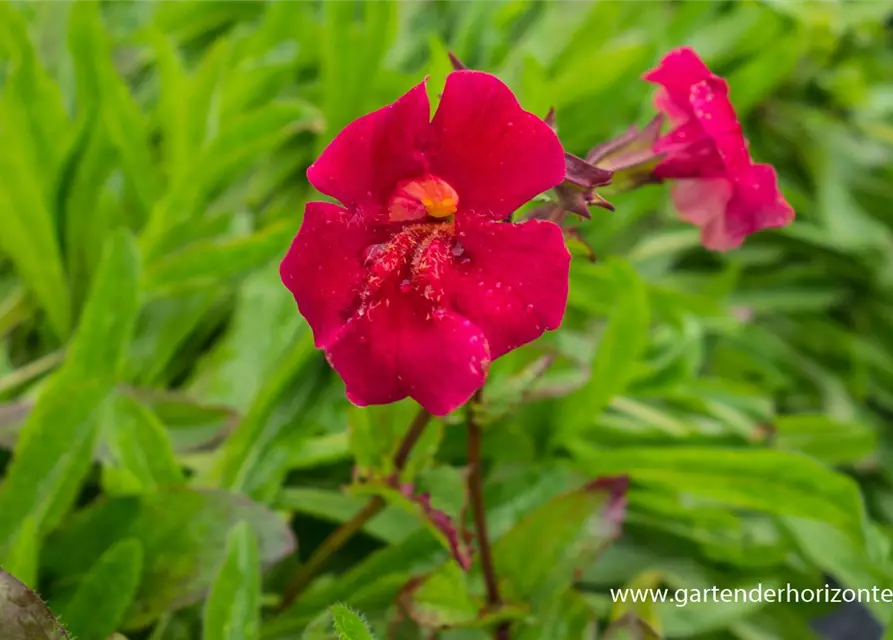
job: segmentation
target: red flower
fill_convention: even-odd
[[[667,54],[657,67],[644,75],[644,79],[662,86],[655,99],[656,108],[666,114],[675,128],[656,142],[654,150],[666,155],[653,172],[656,178],[678,180],[673,189],[674,201],[682,216],[690,222],[702,227],[702,241],[706,248],[723,251],[739,246],[746,236],[766,228],[785,226],[793,220],[794,212],[779,190],[775,171],[770,165],[753,163],[748,150],[748,146],[729,98],[727,82],[710,71],[693,50],[681,47]]]
[[[493,75],[468,70],[449,74],[438,110],[432,121],[424,82],[396,101],[347,125],[308,170],[308,179],[318,190],[339,200],[343,206],[320,202],[307,203],[302,226],[281,265],[281,276],[313,330],[315,342],[345,381],[348,398],[357,405],[384,404],[410,396],[435,415],[444,415],[464,403],[484,382],[490,361],[560,325],[566,306],[570,257],[558,225],[540,220],[516,224],[503,221],[528,200],[560,183],[565,176],[564,154],[558,138],[540,118],[523,110],[509,89]]]

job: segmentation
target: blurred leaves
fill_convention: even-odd
[[[250,640],[259,638],[260,628],[260,560],[256,536],[247,522],[240,522],[231,529],[227,537],[225,559],[212,586],[205,606],[203,620],[203,640]]]
[[[251,553],[246,548],[246,533],[229,535],[230,528],[242,521],[248,522],[258,541],[258,558],[268,566],[294,551],[295,542],[292,534],[281,519],[273,513],[241,497],[221,491],[201,492],[180,489],[159,492],[139,497],[111,498],[82,511],[53,536],[47,547],[46,567],[59,580],[71,580],[81,575],[118,540],[133,537],[144,549],[143,576],[133,604],[128,609],[123,629],[139,628],[153,621],[165,612],[186,606],[201,599],[217,578],[217,589],[221,588],[217,574],[228,557],[235,556],[229,563],[240,561],[238,554]]]
[[[0,490],[0,556],[18,528],[31,518],[37,535],[42,536],[55,526],[75,500],[80,483],[88,472],[93,450],[99,431],[99,416],[121,362],[124,349],[130,338],[137,307],[137,261],[134,244],[126,234],[119,234],[111,239],[76,333],[71,343],[65,362],[42,391],[21,432],[13,459]]]
[[[625,506],[626,479],[621,478],[603,478],[578,490],[550,501],[529,514],[499,540],[494,548],[494,561],[497,573],[507,586],[506,596],[518,603],[539,599],[566,589],[572,582],[576,571],[594,561],[600,551],[620,534]]]
[[[136,539],[125,538],[107,550],[82,578],[73,597],[62,612],[61,617],[74,637],[84,640],[105,640],[118,628],[133,600],[141,578],[143,562],[143,549]]]
[[[858,486],[850,479],[805,456],[773,451],[745,450],[723,450],[718,448],[616,449],[607,454],[581,445],[576,447],[575,454],[586,469],[603,474],[625,473],[641,481],[657,484],[680,492],[701,495],[730,505],[763,510],[780,515],[792,515],[819,520],[832,525],[845,534],[850,544],[860,546],[867,545],[867,520]]]

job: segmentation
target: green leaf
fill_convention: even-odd
[[[343,605],[334,605],[330,609],[333,620],[333,625],[341,640],[373,640],[373,637],[360,615]]]
[[[155,386],[163,382],[171,364],[179,352],[183,351],[188,340],[212,314],[216,304],[220,301],[220,291],[212,289],[176,297],[151,301],[146,306],[141,316],[136,338],[128,354],[127,379],[145,386]]]
[[[300,132],[319,128],[321,116],[316,108],[304,101],[290,100],[271,104],[242,116],[231,123],[207,145],[192,165],[191,169],[172,185],[165,197],[158,202],[140,238],[140,245],[150,264],[161,258],[163,254],[161,250],[170,239],[169,235],[178,233],[178,226],[189,220],[190,216],[203,207],[209,197],[217,190],[231,183],[266,154],[276,148],[290,136]]]
[[[5,640],[71,640],[69,636],[56,618],[40,598],[17,579],[0,568],[0,636]]]
[[[661,623],[656,611],[656,603],[651,599],[638,602],[614,602],[611,612],[612,627],[616,629],[619,635],[619,627],[632,626],[639,626],[647,630],[646,636],[657,638],[661,636]],[[650,571],[639,575],[625,585],[625,589],[636,591],[651,590],[659,587],[663,577],[660,571]],[[610,629],[606,635],[613,637]]]
[[[378,107],[382,104],[371,104],[375,99],[368,90],[361,89],[362,84],[370,85],[380,73],[382,59],[394,38],[396,23],[396,3],[392,1],[356,5],[345,3],[327,3],[323,5],[323,23],[319,38],[323,107],[327,120],[326,138],[330,139],[347,124],[373,106]]]
[[[203,620],[203,640],[254,640],[260,637],[260,595],[261,567],[256,537],[250,526],[243,521],[232,528],[227,536],[225,560],[213,583],[204,609]]]
[[[290,219],[247,236],[220,240],[210,240],[193,243],[179,252],[164,256],[147,269],[143,286],[149,296],[167,296],[227,284],[229,280],[248,274],[269,264],[271,260],[284,254],[295,232],[294,223]]]
[[[301,369],[306,367],[316,353],[310,331],[305,331],[294,339],[289,349],[281,356],[267,373],[267,378],[238,428],[221,449],[214,468],[209,472],[209,480],[230,490],[249,493],[259,492],[265,478],[285,472],[287,461],[286,452],[275,446],[278,438],[282,437],[287,423],[271,417],[282,395]],[[307,375],[299,400],[304,404],[309,403],[313,389]]]
[[[591,483],[580,489],[553,499],[525,516],[522,520],[496,542],[493,551],[496,574],[505,585],[504,594],[507,599],[522,602],[548,597],[570,586],[574,578],[575,569],[589,562],[618,535],[625,503],[626,482],[619,478],[606,478]]]
[[[613,622],[605,631],[604,640],[661,640],[661,636],[644,621],[633,614],[628,614],[623,617]]]
[[[865,546],[867,538],[867,517],[858,487],[852,479],[800,454],[780,451],[689,447],[598,449],[578,441],[572,446],[573,454],[589,473],[608,474],[628,474],[633,482],[649,482],[686,494],[701,495],[731,506],[761,510],[778,515],[803,517],[822,521],[837,527],[856,546]]]
[[[269,264],[245,280],[239,288],[229,330],[217,344],[215,349],[198,364],[199,369],[189,385],[188,393],[204,401],[229,405],[243,413],[247,410],[282,355],[283,346],[299,342],[306,329],[306,324],[297,312],[293,296],[281,283],[276,266]]]
[[[456,564],[451,562],[445,564],[424,579],[418,586],[411,588],[407,605],[408,612],[411,618],[422,626],[433,628],[464,626],[475,623],[485,605],[481,598],[472,596],[469,592],[467,576]]]
[[[80,640],[106,640],[118,627],[132,603],[139,586],[143,563],[143,549],[137,540],[129,538],[116,543],[106,551],[82,578],[72,599],[63,610],[60,616],[74,637]]]
[[[103,441],[108,450],[110,459],[103,469],[107,487],[114,487],[115,493],[146,492],[163,487],[181,484],[185,481],[179,464],[175,458],[170,438],[164,426],[151,410],[132,398],[124,395],[116,395],[104,422]]]
[[[368,494],[380,496],[390,504],[416,516],[439,542],[450,552],[454,560],[466,569],[471,565],[471,551],[468,543],[464,536],[462,517],[456,513],[457,509],[451,509],[452,513],[445,512],[433,504],[430,493],[418,493],[411,484],[401,485],[399,489],[381,480],[372,480],[351,487],[358,495]]]
[[[886,558],[882,564],[874,561],[864,549],[855,545],[835,528],[824,523],[806,519],[789,517],[783,519],[785,526],[799,546],[803,554],[814,564],[849,588],[856,589],[893,589],[893,567]],[[869,602],[862,602],[881,623],[889,623],[893,620],[889,605],[882,602]]]
[[[141,222],[151,210],[159,195],[161,180],[156,168],[149,143],[148,124],[126,85],[115,69],[108,34],[104,27],[99,3],[90,0],[72,4],[69,22],[68,44],[75,72],[79,102],[84,109],[95,111],[117,153],[125,175],[136,195],[141,211],[137,219]]]
[[[351,453],[354,457],[358,475],[363,476],[386,476],[393,472],[393,459],[408,428],[419,412],[418,405],[409,399],[387,405],[364,407],[349,406],[347,415],[349,444]],[[433,421],[426,428],[410,455],[404,476],[409,479],[414,473],[428,464],[439,446],[443,433],[443,428],[438,421]]]
[[[99,429],[100,411],[110,391],[125,348],[129,341],[137,310],[137,267],[133,241],[122,232],[111,238],[65,362],[43,390],[21,431],[14,457],[0,491],[0,554],[28,517],[32,517],[38,534],[43,535],[54,527],[74,501],[81,484],[89,469]]]
[[[134,241],[128,232],[120,230],[108,238],[102,260],[62,369],[64,374],[83,379],[95,379],[110,383],[119,375],[125,351],[131,338],[138,310],[139,259]]]
[[[347,521],[366,506],[369,497],[363,496],[349,495],[329,490],[309,488],[296,488],[288,487],[277,497],[276,508],[308,515],[340,524]],[[364,526],[363,532],[390,544],[396,544],[420,527],[419,521],[415,514],[396,507],[389,507],[373,518]]]
[[[730,96],[737,112],[742,116],[748,113],[760,102],[769,96],[785,79],[789,78],[796,66],[802,61],[810,42],[805,32],[801,29],[795,29],[786,33],[784,37],[777,40],[761,51],[746,64],[738,68],[728,79],[731,89]]]
[[[779,416],[775,423],[774,444],[781,449],[801,452],[831,465],[855,463],[870,457],[877,447],[878,441],[876,432],[863,424],[851,422],[838,421],[823,415],[802,415]]]
[[[112,228],[127,221],[123,218],[121,196],[109,183],[109,178],[116,168],[116,153],[103,124],[95,113],[84,115],[81,133],[67,156],[62,182],[57,199],[64,227],[65,250],[69,281],[75,311],[81,308],[90,283],[94,276],[102,254],[101,249]]]
[[[537,609],[534,620],[525,620],[526,624],[517,631],[518,640],[553,640],[557,638],[595,638],[595,614],[579,593],[573,590],[557,593],[554,598]]]
[[[194,491],[178,489],[137,496],[111,498],[93,505],[78,514],[48,540],[45,562],[48,572],[60,579],[79,575],[85,571],[117,540],[131,538],[138,540],[145,551],[143,579],[134,602],[125,618],[124,629],[135,629],[144,626],[166,612],[179,609],[199,601],[210,587],[226,557],[227,535],[232,526],[243,521],[249,523],[258,540],[259,556],[265,567],[293,552],[295,544],[294,537],[287,525],[279,516],[242,497],[221,491]]]
[[[300,446],[294,447],[289,458],[289,467],[293,469],[302,469],[328,465],[347,460],[350,456],[349,451],[347,434],[342,432],[314,437],[300,437]]]
[[[614,304],[607,327],[599,340],[588,383],[579,391],[566,401],[567,406],[574,407],[574,415],[590,420],[598,416],[615,396],[622,394],[635,375],[639,359],[647,345],[650,322],[649,306],[645,285],[632,266],[625,262],[616,261],[611,266],[614,294]]]
[[[48,195],[56,179],[68,131],[72,128],[64,111],[59,88],[41,65],[26,35],[28,27],[23,17],[11,4],[3,3],[0,7],[0,40],[7,41],[9,63],[6,67],[3,91],[0,95],[0,172],[4,177],[0,185],[0,253],[9,257],[28,289],[47,313],[52,329],[61,340],[67,337],[72,325],[71,298],[64,271],[61,252],[57,239],[58,227]]]
[[[42,541],[36,528],[34,518],[28,517],[22,524],[16,536],[12,541],[5,555],[0,563],[9,573],[15,576],[24,584],[30,588],[36,587],[39,567],[39,548]]]
[[[188,129],[188,120],[191,98],[188,88],[188,78],[179,53],[173,42],[161,31],[153,28],[149,32],[148,37],[155,55],[155,64],[160,85],[159,98],[157,106],[157,116],[164,133],[165,147],[165,158],[171,176],[179,176],[186,172],[193,150]]]

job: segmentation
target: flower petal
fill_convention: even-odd
[[[666,95],[659,95],[662,101],[670,100],[679,108],[691,113],[691,106],[686,107],[689,103],[691,87],[700,82],[716,77],[704,63],[693,49],[686,47],[682,47],[671,51],[663,57],[657,67],[647,72],[642,76],[644,80],[663,86]]]
[[[432,172],[447,182],[458,192],[460,210],[469,210],[498,219],[503,219],[535,196],[561,183],[565,174],[564,152],[556,134],[540,117],[523,110],[509,88],[493,75],[475,71],[455,71],[448,76],[441,101],[432,123],[432,136],[429,151]]]
[[[363,253],[365,249],[384,241],[387,231],[381,228],[371,226],[355,215],[334,204],[310,201],[306,206],[301,227],[280,266],[280,275],[285,286],[292,292],[301,313],[307,320],[313,332],[316,347],[324,348],[328,345],[355,310],[358,294],[366,275]]]
[[[570,258],[560,227],[550,221],[534,220],[518,224],[494,222],[471,214],[457,218],[458,255],[454,268],[443,275],[451,309],[470,320],[483,331],[494,359],[515,348],[536,339],[545,331],[556,329],[562,321],[567,301]]]
[[[321,192],[337,199],[348,208],[357,208],[367,215],[381,215],[392,192],[400,180],[414,177],[425,172],[425,161],[422,151],[426,144],[430,123],[430,107],[424,82],[412,89],[394,103],[364,116],[347,125],[332,141],[307,171],[308,180]]]
[[[728,94],[728,87],[725,81],[718,77],[695,84],[691,89],[690,101],[697,120],[705,133],[714,143],[719,154],[726,166],[731,171],[751,164],[748,145]]]
[[[487,344],[481,331],[469,321],[453,313],[433,310],[429,302],[415,294],[391,290],[382,297],[384,301],[362,315],[352,319],[327,351],[329,361],[345,381],[348,399],[360,406],[389,403],[410,396],[434,415],[444,415],[465,403],[484,382],[490,359]]]
[[[654,146],[654,152],[666,154],[654,170],[655,177],[662,179],[677,179],[718,176],[724,176],[727,171],[714,141],[705,135],[702,127],[694,120],[680,125],[658,140]]]
[[[711,179],[697,179],[679,180],[672,185],[671,190],[674,204],[683,219],[693,224],[700,226],[706,225],[717,218],[722,218],[733,191],[732,184],[725,178],[713,178]]]
[[[429,320],[418,317],[405,329],[399,361],[399,370],[409,396],[434,415],[445,415],[467,402],[478,389],[484,384],[491,357],[485,337],[479,328],[466,319],[452,312],[435,312]]]
[[[736,175],[736,187],[734,195],[729,203],[726,214],[726,222],[730,234],[742,237],[766,228],[784,227],[794,219],[795,213],[792,207],[787,203],[778,187],[776,173],[772,166],[765,164],[755,164]]]

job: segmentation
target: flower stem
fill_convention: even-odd
[[[468,404],[466,418],[468,437],[468,450],[469,476],[468,480],[469,496],[477,533],[478,548],[486,586],[488,607],[493,608],[499,607],[502,603],[492,557],[487,529],[483,490],[483,480],[481,458],[482,431],[474,415],[474,407],[481,401],[481,390],[479,390]],[[509,640],[509,630],[507,624],[502,624],[497,628],[495,637],[499,640]]]
[[[316,575],[326,564],[334,553],[340,549],[376,515],[385,507],[385,500],[378,496],[373,496],[364,508],[347,521],[343,523],[334,531],[315,549],[306,562],[298,568],[284,592],[279,608],[280,613],[294,604],[300,595],[311,582]],[[403,470],[414,446],[433,416],[424,409],[420,409],[413,420],[398,449],[393,461],[393,465],[397,473]]]

